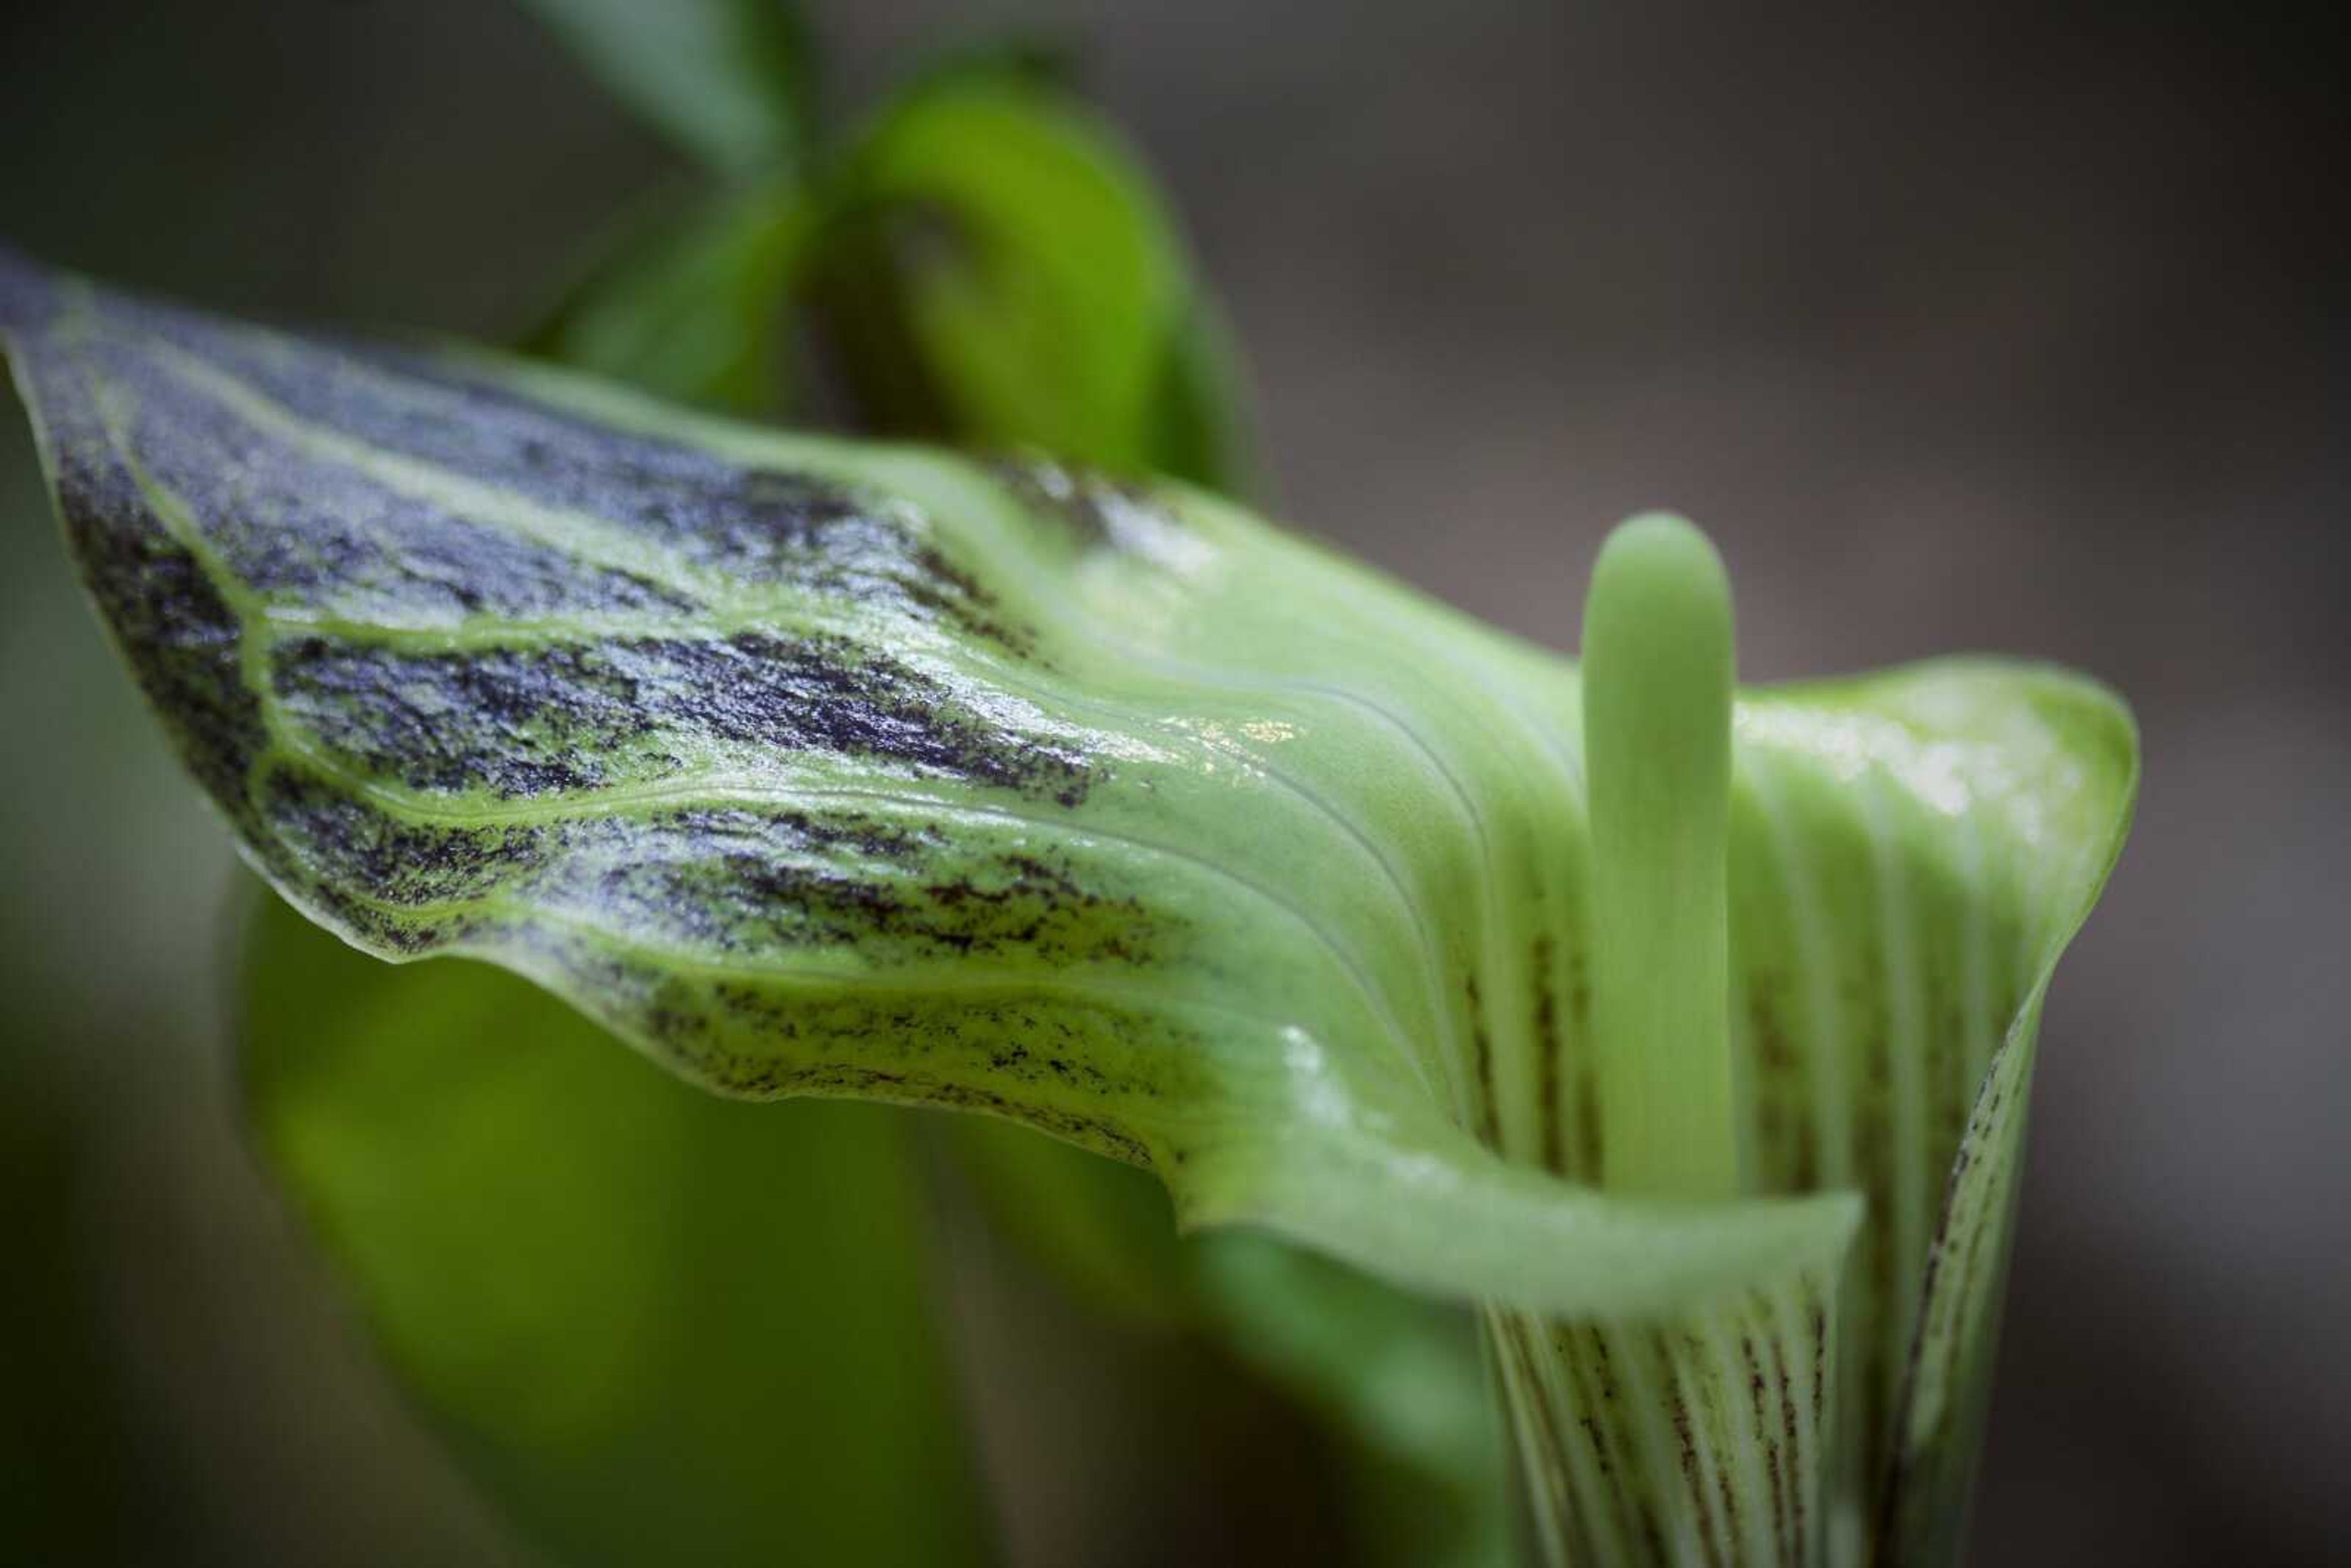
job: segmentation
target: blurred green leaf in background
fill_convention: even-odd
[[[868,426],[878,432],[1000,447],[1029,447],[1119,474],[1161,473],[1238,495],[1249,488],[1238,377],[1214,308],[1192,277],[1172,221],[1138,163],[1104,124],[1036,76],[988,62],[933,76],[898,97],[862,131],[841,163],[821,295],[842,333],[841,368]]]
[[[812,228],[812,214],[796,183],[781,176],[738,187],[660,198],[632,218],[523,341],[530,352],[635,386],[667,400],[744,417],[775,417],[796,385],[786,337],[793,283]]]
[[[382,1351],[457,1452],[528,1527],[568,1562],[958,1563],[987,1560],[988,1531],[934,1314],[940,1309],[912,1121],[883,1108],[840,1104],[770,1107],[728,1101],[677,1082],[555,998],[503,970],[466,961],[394,967],[354,951],[271,896],[260,899],[246,943],[243,1073],[259,1145],[364,1302]]]
[[[814,62],[808,26],[795,5],[770,0],[522,0],[599,79],[650,125],[721,176],[740,177],[794,168],[809,155],[815,122]]]

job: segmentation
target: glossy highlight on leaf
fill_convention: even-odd
[[[1592,880],[1578,672],[1195,492],[716,423],[548,371],[266,332],[163,308],[14,266],[0,268],[0,319],[90,591],[189,763],[264,874],[311,915],[381,956],[480,956],[538,981],[688,1080],[732,1095],[844,1094],[987,1111],[1155,1170],[1189,1225],[1252,1224],[1487,1313],[1545,1539],[1562,1560],[1628,1561],[1926,1561],[1962,1501],[2039,996],[2117,852],[2136,779],[2136,741],[2118,703],[2080,677],[2024,664],[1959,660],[1738,699],[1729,833],[1730,1021],[1758,1196],[1693,1204],[1597,1192],[1607,1137],[1592,1046]]]

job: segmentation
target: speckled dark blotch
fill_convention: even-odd
[[[404,820],[297,767],[270,769],[258,792],[262,817],[304,872],[319,882],[364,890],[370,898],[388,905],[417,907],[477,899],[542,867],[565,837],[562,827],[533,825],[470,826],[419,823]]]
[[[90,353],[97,366],[129,394],[131,447],[150,476],[182,504],[230,572],[266,598],[361,618],[383,616],[408,622],[483,615],[526,619],[580,613],[691,612],[697,601],[629,572],[602,567],[391,487],[354,467],[298,448],[126,347],[104,344]]]
[[[71,366],[48,351],[20,351],[17,367],[46,425],[57,502],[76,561],[91,596],[103,609],[147,696],[169,721],[175,745],[193,774],[235,822],[246,822],[244,774],[265,743],[258,705],[242,679],[238,620],[195,557],[172,536],[110,445],[86,383]]]
[[[494,384],[453,359],[308,337],[273,337],[149,304],[110,298],[100,311],[110,372],[139,394],[141,440],[222,539],[237,570],[267,592],[370,589],[378,599],[410,591],[414,607],[506,615],[559,614],[585,610],[694,609],[675,590],[578,561],[266,436],[155,358],[143,345],[158,339],[227,374],[292,417],[320,430],[536,505],[637,534],[688,566],[741,583],[773,582],[949,625],[967,637],[1019,658],[1035,657],[1035,632],[1008,615],[995,596],[910,514],[811,474],[737,463],[684,443],[588,422]]]
[[[745,466],[684,443],[590,421],[513,392],[447,357],[319,336],[274,336],[145,303],[109,302],[109,313],[119,324],[155,336],[225,371],[262,395],[325,431],[486,484],[548,507],[591,515],[639,532],[697,559],[758,576],[825,553],[828,534],[865,516],[849,492],[814,476]]]
[[[368,643],[307,635],[283,642],[270,657],[272,688],[287,713],[333,751],[369,773],[433,792],[482,789],[519,799],[675,772],[683,757],[717,742],[789,752],[824,751],[885,762],[1077,804],[1093,775],[1085,758],[1048,738],[1008,730],[973,711],[934,678],[833,635],[791,638],[746,632],[723,639],[646,638],[448,653],[409,653]]]
[[[517,908],[516,894],[579,925],[690,952],[755,956],[809,947],[852,947],[882,965],[1012,951],[1055,965],[1145,962],[1171,935],[1137,899],[1094,892],[1059,851],[955,856],[935,830],[877,820],[863,811],[737,808],[608,813],[527,824],[422,822],[395,813],[301,763],[285,759],[265,770],[254,800],[270,872],[374,943],[414,952],[475,934],[490,905]]]
[[[661,813],[649,820],[656,825],[691,834],[705,841],[763,841],[777,834],[795,851],[845,855],[903,863],[945,844],[945,837],[936,827],[906,825],[852,809],[840,809],[822,814],[794,809],[752,809],[741,807],[696,808]]]
[[[1023,853],[982,858],[944,876],[917,859],[909,865],[823,853],[778,820],[713,839],[664,823],[632,836],[611,855],[586,856],[535,889],[536,899],[587,921],[684,948],[750,956],[799,948],[852,948],[877,967],[1011,953],[1052,967],[1142,962],[1156,954],[1171,933],[1135,900],[1089,892],[1073,871]]]

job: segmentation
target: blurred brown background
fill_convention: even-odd
[[[1085,42],[1089,81],[1169,183],[1250,355],[1284,513],[1458,604],[1564,648],[1600,533],[1628,510],[1670,504],[1717,531],[1740,583],[1746,670],[1772,679],[1980,647],[2059,657],[2119,686],[2144,724],[2148,775],[2135,841],[2049,1007],[2022,1228],[1974,1555],[1983,1564],[2321,1563],[2351,1555],[2351,1353],[2350,967],[2343,958],[2351,875],[2351,646],[2340,524],[2351,501],[2351,276],[2343,249],[2342,52],[2327,24],[2274,11],[2131,7],[2107,18],[1980,5],[1919,21],[1858,5],[1769,18],[1751,7],[1520,3],[872,4],[816,6],[844,102],[917,48],[1013,23],[1065,25]],[[215,996],[228,852],[111,666],[56,548],[20,420],[0,420],[0,1509],[94,1480],[93,1560],[367,1563],[522,1561],[393,1402],[234,1141]],[[517,13],[491,0],[277,0],[202,6],[60,1],[0,11],[0,231],[46,258],[223,307],[503,335],[584,237],[674,165]]]

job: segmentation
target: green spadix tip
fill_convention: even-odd
[[[1728,1032],[1728,819],[1734,657],[1730,593],[1721,558],[1703,533],[1680,517],[1650,513],[1621,525],[1604,544],[1595,566],[1584,619],[1584,730],[1593,843],[1594,1031],[1603,1111],[1603,1181],[1613,1189],[1690,1197],[1729,1197],[1741,1189],[1740,1090]]]
[[[1595,564],[1590,606],[1594,611],[1625,609],[1646,616],[1688,617],[1676,631],[1703,631],[1718,622],[1727,646],[1729,618],[1729,585],[1719,553],[1702,529],[1677,513],[1656,512],[1639,515],[1619,525],[1607,538]]]

